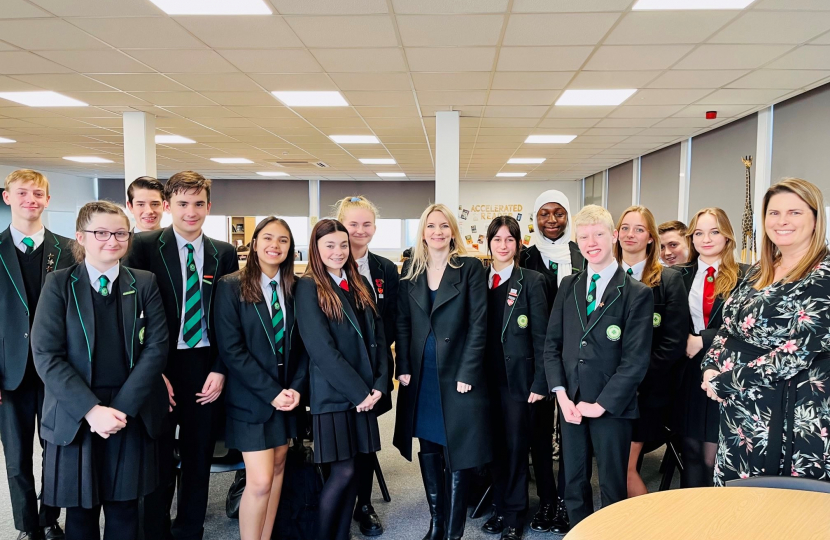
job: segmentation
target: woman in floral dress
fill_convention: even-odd
[[[763,199],[762,257],[724,305],[722,326],[703,362],[703,388],[711,398],[721,402],[720,430],[714,482],[720,486],[733,479],[764,475],[788,475],[830,480],[830,307],[830,254],[826,246],[826,220],[822,195],[819,189],[807,181],[789,178],[771,187]]]

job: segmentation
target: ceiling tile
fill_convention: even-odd
[[[688,104],[695,102],[713,91],[712,89],[646,89],[640,90],[625,102],[626,105],[659,105]]]
[[[562,106],[555,106],[550,109],[547,118],[603,118],[616,108],[612,106],[582,106],[578,107]]]
[[[267,106],[279,104],[275,97],[268,92],[264,91],[256,92],[200,92],[204,97],[224,106]]]
[[[351,0],[347,1],[337,0],[316,0],[312,2],[305,0],[269,0],[281,15],[312,15],[369,14],[388,13],[386,0]]]
[[[786,45],[713,45],[703,44],[674,66],[675,69],[755,69],[786,52],[790,47]]]
[[[496,52],[496,48],[405,48],[406,56],[411,71],[442,72],[475,71],[491,71]],[[504,55],[504,48],[501,53]]]
[[[535,46],[558,45],[596,45],[620,17],[618,13],[570,13],[566,14],[531,14],[511,15],[503,42],[504,46]]]
[[[770,104],[777,98],[787,93],[787,90],[777,89],[721,89],[700,100],[700,104],[750,105],[759,104]]]
[[[601,71],[606,70],[613,71],[646,70],[666,69],[676,62],[691,50],[692,46],[678,45],[665,45],[660,47],[640,46],[601,46],[587,64],[584,69]]]
[[[533,12],[531,13],[560,12],[570,12],[625,11],[631,4],[631,0],[579,0],[577,3],[572,0],[515,0],[513,7],[513,12],[518,13]]]
[[[438,105],[453,106],[477,105],[480,106],[485,105],[486,99],[486,91],[417,91],[419,105],[424,106]]]
[[[63,92],[68,96],[82,101],[95,106],[104,106],[115,105],[122,106],[145,105],[149,103],[131,95],[121,92],[76,92]]]
[[[161,72],[174,73],[224,73],[237,71],[234,66],[213,50],[177,49],[133,49],[126,52],[138,60]]]
[[[407,47],[479,46],[494,46],[498,44],[504,20],[504,15],[401,15],[396,18],[400,32],[403,45]]]
[[[464,13],[498,13],[505,12],[508,6],[508,0],[392,0],[394,11],[398,14],[441,14]]]
[[[279,103],[275,101],[275,106],[257,107],[234,106],[228,107],[232,115],[255,119],[276,118],[289,118],[293,119],[298,118],[295,112],[288,108],[283,106],[277,106]]]
[[[278,17],[248,16],[232,15],[234,16],[187,16],[175,17],[175,21],[191,32],[209,46],[214,48],[231,49],[235,48],[252,49],[264,49],[302,47],[302,43],[282,18]]]
[[[71,70],[39,56],[49,56],[41,51],[38,55],[24,51],[10,51],[8,52],[0,52],[0,73],[7,75],[23,74],[46,73],[65,73]],[[76,56],[82,53],[70,52],[62,52],[61,56],[66,57]]]
[[[749,72],[745,70],[690,70],[686,71],[678,70],[670,70],[660,76],[648,85],[649,88],[717,88],[722,86]]]
[[[722,104],[713,107],[712,105],[691,105],[674,114],[674,116],[684,118],[704,118],[707,111],[716,110],[721,118],[727,118],[739,116],[753,107],[746,105],[730,105]]]
[[[194,92],[183,91],[179,92],[142,92],[131,92],[131,95],[157,106],[206,106],[217,105],[210,100]]]
[[[403,92],[379,92],[349,91],[343,93],[346,99],[352,106],[388,106],[403,107],[416,105],[411,91]]]
[[[52,17],[49,13],[40,9],[31,3],[24,0],[4,0],[2,18],[7,19],[22,18]]]
[[[219,77],[213,74],[193,73],[183,73],[181,74],[170,74],[169,77],[175,81],[195,91],[222,91],[245,92],[254,92],[262,90],[256,82],[244,74],[238,73],[226,73]]]
[[[225,50],[216,51],[243,72],[256,73],[306,73],[321,72],[322,70],[315,58],[306,50],[293,49],[269,50]]]
[[[830,76],[830,71],[802,70],[777,70],[766,69],[755,71],[744,77],[735,81],[727,86],[729,88],[774,88],[795,89],[807,86]]]
[[[578,89],[597,89],[620,88],[641,88],[658,75],[661,71],[580,71],[575,78],[574,81],[569,84],[569,88]]]
[[[69,91],[113,91],[113,88],[82,75],[76,74],[35,74],[31,75],[17,75],[16,78],[44,89],[58,92]]]
[[[550,106],[562,92],[558,90],[492,90],[489,95],[487,105],[545,105]]]
[[[559,89],[564,88],[573,77],[574,72],[568,71],[562,72],[495,72],[492,84],[493,89],[515,90],[530,89]]]
[[[285,17],[286,21],[306,46],[312,48],[371,47],[394,47],[398,45],[393,23],[388,15],[360,15],[358,16],[317,16],[313,17],[293,16]]]
[[[105,44],[65,21],[57,19],[32,19],[18,20],[0,20],[0,35],[4,41],[28,50],[68,49],[105,49],[109,47]]]
[[[735,17],[737,11],[643,11],[628,13],[616,27],[603,43],[607,45],[666,44],[696,44],[702,42],[729,21]]]
[[[609,116],[612,118],[664,118],[680,111],[683,107],[679,105],[660,105],[658,106],[621,106],[616,108]]]
[[[767,68],[794,69],[830,69],[830,46],[818,46],[808,45],[796,49],[779,59],[764,67]]]
[[[404,73],[332,73],[329,75],[339,89],[343,91],[352,90],[402,91],[411,90],[411,87],[408,74]],[[307,88],[312,90],[328,88]],[[301,88],[287,88],[290,89],[303,89]],[[285,77],[293,77],[293,75],[288,75]]]
[[[454,110],[458,111],[461,117],[480,117],[484,107],[472,105],[465,105],[456,107]],[[446,111],[448,106],[442,105],[439,106],[433,105],[428,106],[421,106],[421,113],[423,117],[434,117],[437,111]]]
[[[712,38],[709,43],[756,43],[763,44],[782,43],[797,44],[805,42],[830,29],[830,12],[756,12],[746,13]]]
[[[13,78],[4,76],[0,76],[0,92],[32,91],[44,89],[51,89],[42,85],[42,81],[32,82],[28,81],[23,77],[30,77],[27,75],[18,75]],[[2,111],[0,111],[0,116],[4,115]]]
[[[372,72],[395,71],[405,71],[405,65],[400,49],[396,48],[386,48],[346,49],[337,48],[333,49],[312,49],[312,53],[327,72]]]
[[[151,47],[178,48],[204,48],[205,44],[195,38],[171,19],[166,17],[131,17],[127,18],[74,18],[68,20],[73,24],[79,27],[116,48],[144,48]],[[59,45],[53,48],[60,48]]]
[[[756,9],[781,10],[789,11],[792,10],[811,10],[815,11],[824,10],[830,10],[830,5],[824,0],[762,0],[754,6]]]
[[[502,47],[500,52],[497,70],[502,71],[571,71],[579,69],[594,49],[590,47]]]
[[[154,16],[163,15],[162,11],[149,2],[136,2],[132,0],[84,0],[80,2],[76,0],[33,0],[34,3],[46,10],[60,17],[81,17],[85,16],[100,17],[107,17],[118,16],[122,17],[143,16]]]
[[[490,74],[485,72],[436,73],[423,73],[417,72],[411,74],[416,90],[423,91],[429,90],[438,91],[473,90],[485,90],[489,88],[490,80]]]

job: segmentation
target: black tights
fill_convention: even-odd
[[[103,507],[105,519],[103,540],[136,540],[138,530],[138,504],[137,500],[122,502],[103,502]],[[100,505],[88,510],[80,507],[66,508],[65,540],[96,540],[100,538],[99,520],[102,507]]]
[[[355,459],[356,461],[356,470],[358,487],[357,494],[357,504],[359,508],[365,505],[371,505],[371,499],[373,488],[375,469],[375,453],[369,454],[358,454]]]
[[[350,458],[346,460],[330,463],[330,473],[320,494],[319,505],[318,540],[349,540],[351,521],[357,493],[355,458]]]
[[[683,470],[681,474],[681,487],[685,488],[698,487],[713,487],[714,470],[717,448],[717,443],[706,442],[692,438],[684,437],[682,441],[682,449]]]

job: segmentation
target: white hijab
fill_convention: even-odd
[[[571,215],[568,197],[558,190],[548,190],[537,197],[534,206],[533,218],[535,223],[540,207],[552,202],[562,206],[568,212],[568,218],[565,230],[561,237],[555,241],[551,240],[544,236],[537,222],[534,227],[535,243],[541,254],[544,262],[548,264],[551,260],[558,265],[557,276],[557,284],[561,283],[562,279],[572,273],[571,257],[569,244],[571,236],[571,229],[570,225]]]

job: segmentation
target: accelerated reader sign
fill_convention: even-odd
[[[522,211],[524,205],[518,204],[481,205],[477,204],[471,206],[470,211],[474,214],[478,214],[477,219],[489,221],[498,216],[505,215],[513,215],[514,217]]]

